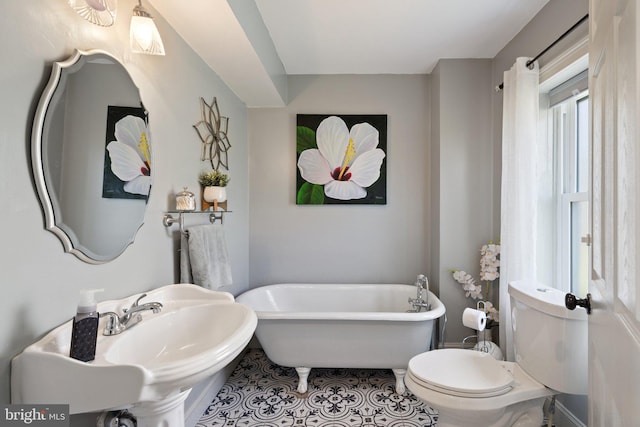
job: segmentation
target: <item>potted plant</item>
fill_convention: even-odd
[[[217,170],[212,170],[214,171],[200,173],[199,182],[204,190],[203,196],[204,200],[210,203],[216,201],[220,203],[225,202],[227,198],[226,191],[226,187],[229,181],[229,177],[228,175]]]

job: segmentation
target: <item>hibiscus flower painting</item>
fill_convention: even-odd
[[[386,149],[387,115],[325,115],[297,114],[296,138],[297,156],[296,203],[300,205],[307,204],[386,204]]]
[[[151,174],[151,151],[146,112],[144,108],[112,106],[108,106],[107,117],[106,146],[104,162],[103,187],[102,198],[137,199],[148,200],[152,181]]]

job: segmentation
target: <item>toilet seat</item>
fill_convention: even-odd
[[[489,353],[459,349],[444,349],[422,353],[409,360],[408,373],[416,383],[426,388],[448,395],[462,397],[483,398],[497,396],[507,393],[513,388],[514,379],[510,364],[496,360]]]

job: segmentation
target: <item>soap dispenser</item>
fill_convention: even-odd
[[[80,300],[77,308],[77,312],[73,320],[72,333],[70,351],[70,357],[85,362],[91,361],[95,359],[99,315],[97,311],[97,304],[95,298],[95,293],[103,291],[103,289],[95,289],[91,290],[80,290]]]

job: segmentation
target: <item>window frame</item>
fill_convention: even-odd
[[[588,88],[548,108],[548,112],[551,129],[551,134],[554,156],[554,179],[556,199],[556,206],[555,249],[557,255],[555,269],[555,287],[567,292],[575,292],[579,291],[572,281],[572,265],[574,244],[584,244],[579,240],[572,239],[572,211],[574,203],[583,202],[589,203],[589,191],[577,191],[578,171],[577,173],[578,104],[581,100],[589,99]]]

